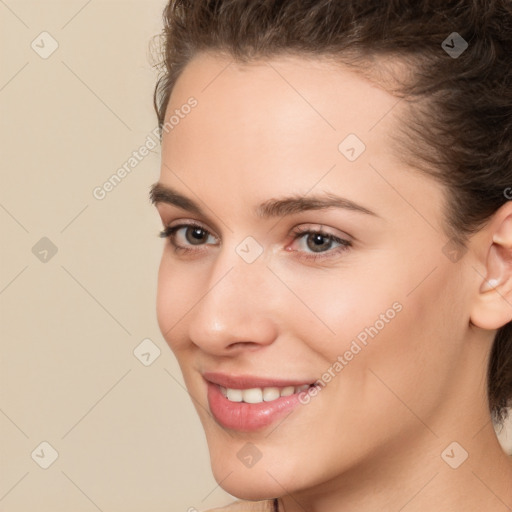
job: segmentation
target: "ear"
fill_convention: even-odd
[[[471,323],[478,327],[489,330],[498,329],[512,320],[512,201],[508,201],[500,208],[482,230],[477,238],[479,246],[476,252],[482,256],[484,265],[485,277],[481,278],[480,271],[477,282],[480,286],[472,306],[471,317]]]

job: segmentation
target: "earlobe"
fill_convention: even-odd
[[[493,242],[489,249],[486,266],[486,276],[480,288],[480,293],[484,293],[490,290],[496,289],[503,281],[505,277],[506,269],[499,251],[503,251],[503,248],[493,241]]]
[[[485,280],[480,289],[481,294],[482,293],[497,287],[500,283],[501,282],[499,279],[493,278],[488,279],[490,280]]]
[[[495,215],[494,220],[484,229],[489,230],[492,235],[486,254],[485,267],[485,276],[480,282],[480,286],[473,307],[471,318],[471,324],[484,329],[493,330],[498,329],[512,320],[512,214],[510,214],[512,203],[506,203]]]

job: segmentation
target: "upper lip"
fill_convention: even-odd
[[[247,389],[254,388],[277,387],[283,387],[292,386],[296,387],[307,384],[313,384],[314,381],[301,379],[278,379],[267,377],[263,377],[247,375],[240,375],[224,374],[216,372],[204,372],[202,375],[205,380],[223,387],[234,389]]]

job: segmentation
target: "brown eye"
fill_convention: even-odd
[[[181,224],[174,226],[167,226],[164,230],[159,233],[159,236],[163,238],[168,238],[171,245],[175,247],[176,251],[183,251],[192,250],[189,246],[199,246],[204,245],[205,242],[208,242],[208,237],[211,237],[215,243],[215,237],[207,230],[203,227],[197,224]]]
[[[319,230],[300,228],[294,231],[294,242],[300,248],[294,252],[298,253],[299,257],[308,260],[320,260],[334,257],[345,251],[349,250],[352,246],[352,241],[338,237],[333,234]],[[333,249],[333,243],[337,245]]]
[[[185,226],[185,239],[189,242],[194,245],[199,245],[208,238],[208,232],[204,229],[199,227],[191,226]]]
[[[308,248],[309,248],[314,252],[322,252],[322,249],[329,249],[333,242],[333,238],[320,233],[310,233],[306,238],[307,242],[306,243]]]

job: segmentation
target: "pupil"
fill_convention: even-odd
[[[313,237],[314,243],[312,244],[314,245],[308,244],[311,249],[315,250],[322,246],[322,245],[326,245],[324,241],[327,240],[327,245],[330,243],[328,239],[322,235],[320,234],[314,234]]]
[[[200,228],[193,228],[192,231],[192,238],[193,236],[192,244],[194,240],[196,241],[201,241],[204,237],[204,230]]]

